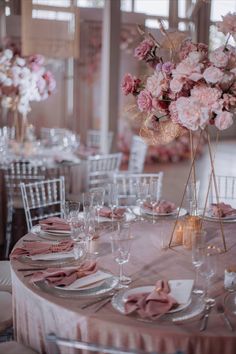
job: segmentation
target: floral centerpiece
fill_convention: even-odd
[[[126,73],[122,83],[122,88],[125,95],[131,94],[136,97],[137,109],[144,114],[140,134],[147,138],[150,144],[156,144],[164,142],[169,142],[187,130],[196,131],[204,128],[208,125],[213,125],[220,130],[228,129],[233,123],[233,112],[236,107],[236,48],[228,44],[229,37],[236,37],[236,14],[229,13],[217,24],[218,30],[229,35],[224,45],[209,53],[208,46],[202,43],[194,43],[189,39],[184,40],[178,48],[174,47],[173,41],[169,40],[172,47],[170,61],[164,61],[162,57],[158,55],[161,46],[150,33],[147,34],[141,30],[144,39],[135,50],[135,58],[144,61],[154,69],[153,73],[144,80]],[[168,39],[168,34],[161,22],[161,31]]]
[[[16,137],[23,142],[27,118],[27,114],[31,111],[30,104],[33,101],[39,101],[47,99],[55,89],[56,83],[54,78],[51,72],[46,70],[44,66],[44,57],[40,55],[35,55],[25,58],[18,55],[15,55],[11,49],[4,49],[0,54],[0,98],[2,107],[6,107],[14,112],[14,122],[16,130]],[[19,123],[19,114],[21,120]]]

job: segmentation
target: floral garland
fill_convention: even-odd
[[[167,136],[172,134],[171,138],[165,141],[169,142],[187,131],[195,131],[203,129],[208,125],[213,125],[220,130],[228,129],[233,123],[233,113],[236,107],[236,48],[227,43],[231,36],[236,40],[236,13],[229,13],[217,24],[218,30],[229,35],[225,44],[208,54],[208,46],[202,43],[194,43],[188,39],[182,41],[180,47],[176,48],[173,41],[169,38],[171,49],[171,60],[166,62],[157,54],[162,47],[150,33],[146,33],[140,29],[140,33],[144,36],[144,39],[135,50],[134,56],[139,60],[143,60],[154,69],[154,73],[143,80],[128,73],[124,78],[122,84],[122,89],[125,95],[132,94],[136,99],[136,108],[143,116],[141,132],[144,128],[146,133],[151,133],[158,138],[154,140],[154,145],[164,141],[162,135]],[[168,33],[160,21],[161,33],[168,39]]]
[[[44,66],[44,57],[40,55],[34,55],[24,58],[17,54],[14,54],[11,49],[4,49],[0,54],[0,93],[1,105],[21,114],[26,116],[30,109],[30,102],[35,101],[39,101],[47,99],[56,88],[56,82],[51,72],[46,70]]]

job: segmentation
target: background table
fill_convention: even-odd
[[[47,352],[47,345],[45,341],[45,334],[52,332],[60,336],[72,339],[81,339],[85,341],[120,347],[134,348],[146,351],[157,351],[163,353],[173,353],[178,349],[185,353],[204,354],[235,354],[236,342],[236,332],[229,332],[222,319],[213,308],[209,319],[207,331],[199,332],[200,324],[199,320],[188,321],[181,325],[175,325],[164,316],[158,320],[152,323],[141,322],[131,316],[125,316],[115,311],[110,303],[97,313],[93,313],[93,308],[79,309],[82,302],[78,299],[62,298],[43,292],[29,282],[29,278],[23,276],[22,272],[16,270],[23,265],[17,261],[11,261],[12,269],[14,320],[15,331],[17,340],[43,353]],[[125,272],[133,277],[132,287],[147,285],[154,285],[158,279],[194,279],[194,271],[191,262],[191,252],[180,247],[173,250],[160,250],[160,231],[161,223],[152,225],[138,222],[132,225],[134,238],[129,264],[124,266]],[[219,256],[219,265],[218,276],[214,285],[213,291],[218,300],[222,301],[225,293],[223,286],[223,271],[226,265],[231,263],[235,260],[236,248],[235,232],[236,224],[225,224],[225,233],[229,250],[228,252]],[[118,275],[118,267],[113,260],[110,247],[109,234],[107,233],[94,242],[94,246],[99,250],[101,255],[98,260],[98,265]],[[220,240],[220,231],[217,223],[209,222],[205,226],[208,233],[208,238],[211,242]],[[167,237],[169,237],[172,222],[164,222],[164,226]],[[236,330],[236,316],[229,315],[229,316]],[[70,349],[63,348],[63,353],[71,353]]]

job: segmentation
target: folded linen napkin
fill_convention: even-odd
[[[175,204],[171,202],[165,200],[161,200],[157,202],[156,203],[154,206],[154,211],[157,213],[165,213],[167,214],[173,212],[176,208]],[[144,207],[152,210],[153,206],[149,202],[145,201],[144,203]]]
[[[211,204],[210,209],[211,210],[209,210],[212,216],[219,217],[225,217],[236,214],[236,209],[232,208],[230,204],[226,204],[222,202],[223,203],[215,204]]]
[[[167,281],[162,280],[157,282],[154,290],[150,293],[140,293],[129,296],[125,304],[125,314],[130,314],[136,312],[143,318],[148,318],[155,319],[166,313],[173,308],[177,307],[178,305],[177,301],[173,297],[169,295],[170,289]]]
[[[71,284],[78,279],[86,276],[96,272],[97,270],[97,266],[95,261],[86,261],[83,263],[78,267],[53,268],[47,268],[49,269],[43,271],[39,271],[35,273],[34,274],[30,280],[30,282],[35,282],[45,280],[51,285],[56,286],[67,286]]]
[[[74,243],[72,240],[62,240],[62,241],[58,243],[42,242],[32,241],[34,242],[23,242],[23,246],[22,247],[18,247],[13,250],[11,254],[11,259],[15,259],[23,255],[29,256],[33,256],[39,254],[47,254],[52,253],[67,252],[71,251],[73,249]]]
[[[62,219],[58,217],[49,217],[49,218],[42,220],[39,221],[39,223],[41,227],[42,230],[47,231],[53,230],[64,231],[70,231],[70,227],[66,220]]]
[[[119,219],[123,218],[126,211],[126,208],[115,208],[113,212],[113,218],[115,219]],[[103,207],[103,208],[99,210],[99,216],[103,217],[112,218],[112,211],[111,209],[107,207]]]

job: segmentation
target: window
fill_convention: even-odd
[[[150,15],[157,16],[161,16],[168,17],[169,13],[169,0],[161,0],[157,1],[153,0],[135,0],[134,3],[134,10],[135,12],[144,13]]]

